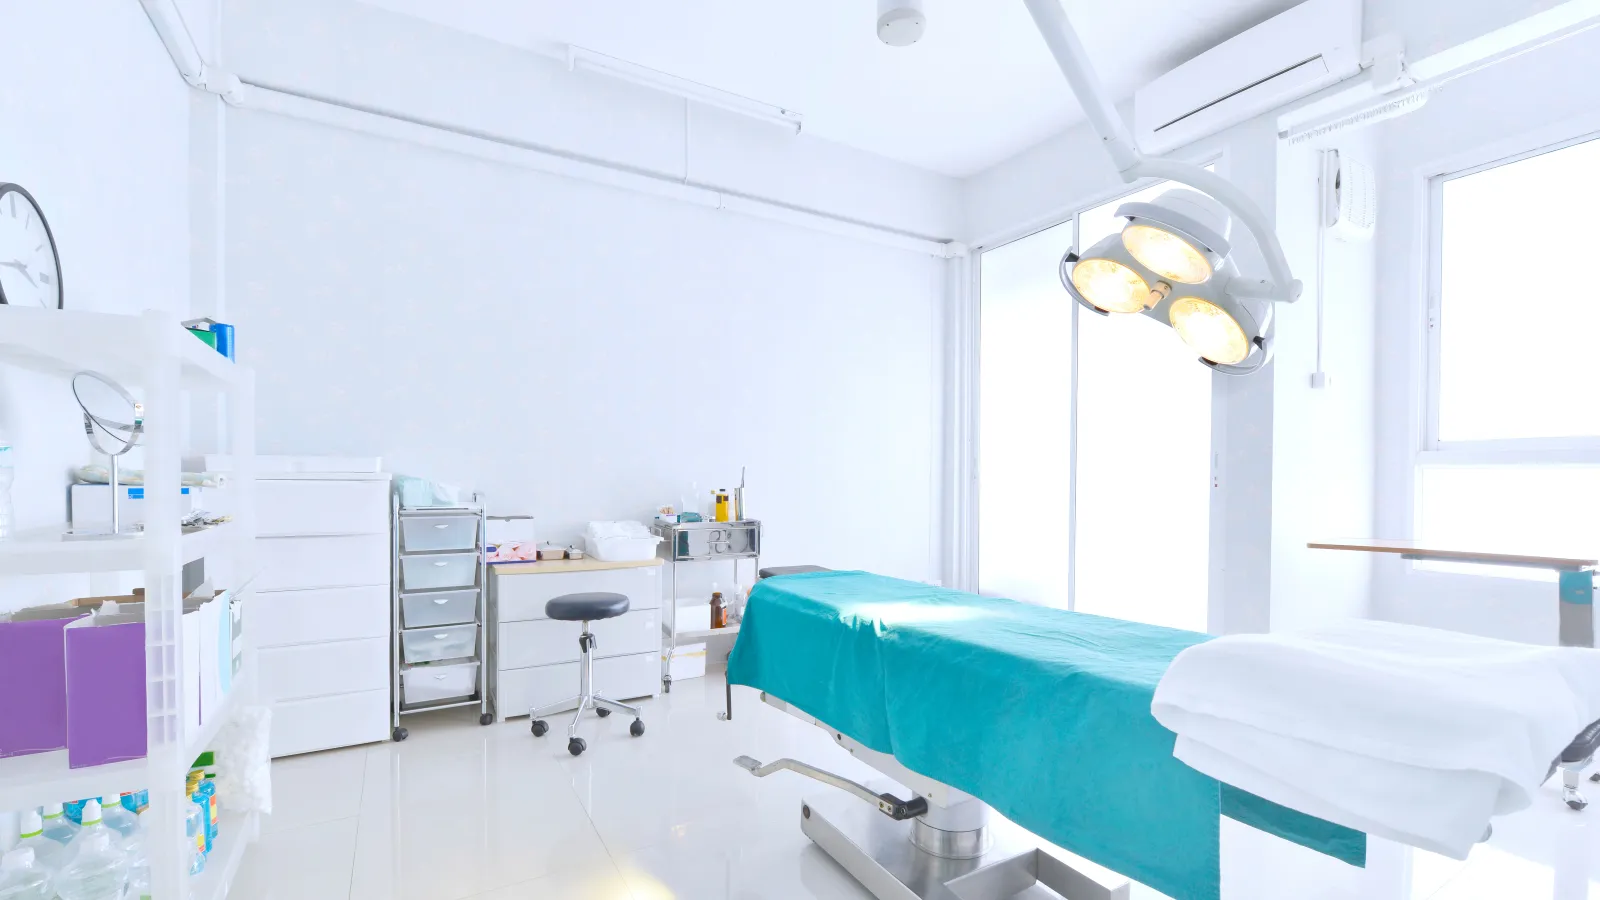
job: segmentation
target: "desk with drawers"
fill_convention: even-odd
[[[579,693],[579,623],[548,620],[543,609],[549,599],[564,594],[595,591],[622,593],[630,598],[630,611],[621,617],[591,623],[596,640],[594,672],[595,688],[612,699],[623,700],[656,695],[660,689],[661,625],[661,559],[632,562],[607,562],[592,559],[498,564],[490,567],[490,626],[493,708],[497,720],[526,715],[532,707],[558,703]]]

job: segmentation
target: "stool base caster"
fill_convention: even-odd
[[[398,742],[404,741],[408,736],[408,730],[403,727],[397,727],[393,729],[392,736],[393,741]]]
[[[672,685],[672,678],[669,676],[663,676],[663,693],[670,693]]]
[[[569,740],[568,746],[568,750],[571,755],[575,757],[580,755],[585,751],[587,746],[585,741],[581,738],[575,737]]]
[[[1590,781],[1600,783],[1600,772],[1596,772],[1590,776]]]
[[[604,707],[596,707],[596,713],[598,717],[605,718],[611,714],[611,710]]]
[[[494,719],[494,715],[490,713],[481,713],[479,720],[481,726],[487,726],[493,723]]]
[[[645,730],[645,727],[641,719],[635,719],[629,728],[630,734],[634,737],[642,736]]]
[[[536,737],[542,737],[548,730],[548,724],[542,720],[533,720],[531,724],[531,732]]]

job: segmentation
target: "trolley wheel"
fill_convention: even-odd
[[[1576,811],[1583,811],[1588,805],[1588,801],[1584,799],[1570,799],[1565,801],[1570,808]]]
[[[635,719],[629,728],[630,734],[634,737],[642,736],[645,730],[645,727],[641,719]]]
[[[1600,772],[1596,772],[1590,776],[1590,781],[1595,782],[1600,782]]]
[[[670,693],[672,685],[672,678],[669,676],[663,676],[663,693]]]
[[[481,726],[487,726],[493,723],[494,719],[494,715],[486,712],[480,715],[479,721]]]
[[[536,737],[542,737],[548,730],[548,724],[543,720],[532,720],[531,727],[532,734]]]
[[[596,707],[596,713],[598,717],[605,718],[611,714],[611,710],[604,707]]]
[[[586,742],[582,738],[574,737],[569,740],[568,746],[568,750],[571,755],[576,757],[582,754],[587,748]]]
[[[392,734],[393,741],[398,742],[404,741],[408,736],[408,730],[403,727],[394,727]]]

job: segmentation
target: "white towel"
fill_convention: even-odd
[[[1600,718],[1600,650],[1525,645],[1437,630],[1375,621],[1353,621],[1302,633],[1229,636],[1192,647],[1177,656],[1157,688],[1152,705],[1154,718],[1178,735],[1174,755],[1197,770],[1259,796],[1350,827],[1462,859],[1482,836],[1491,816],[1526,808],[1553,761],[1581,729]]]

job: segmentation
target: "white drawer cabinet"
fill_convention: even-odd
[[[263,698],[273,701],[299,699],[381,689],[389,684],[388,665],[390,651],[389,640],[385,637],[260,649],[258,659]]]
[[[499,625],[500,669],[513,669],[579,659],[578,637],[582,629],[581,623],[542,619],[522,622],[504,622]],[[661,638],[660,610],[632,610],[623,616],[590,623],[598,645],[594,652],[597,659],[657,651]]]
[[[573,662],[536,667],[499,671],[497,689],[497,714],[500,718],[527,715],[533,707],[550,705],[575,697],[579,688],[579,663]],[[595,689],[611,699],[624,700],[652,696],[660,689],[660,661],[658,653],[597,659],[594,664]]]
[[[661,605],[660,566],[530,574],[508,574],[497,572],[499,620],[503,622],[545,619],[545,604],[554,597],[566,594],[588,592],[607,592],[624,594],[630,598],[630,609],[658,609]]]
[[[384,740],[389,736],[390,692],[387,686],[380,690],[274,703],[270,744],[270,755],[278,757]]]
[[[283,756],[388,739],[390,732],[390,649],[392,639],[389,476],[296,476],[264,472],[257,484],[259,577],[249,613],[259,642],[258,673],[261,698],[273,705],[271,755]]]
[[[261,480],[257,487],[258,537],[300,537],[316,535],[342,535],[375,534],[387,536],[389,529],[388,503],[389,485],[387,481],[281,480]]]
[[[390,582],[390,540],[387,534],[261,538],[256,542],[260,572],[258,590],[267,591],[336,587],[381,585],[387,588]]]
[[[630,611],[621,616],[589,623],[598,645],[594,653],[596,689],[618,700],[657,695],[661,681],[661,564],[655,560],[643,565],[586,560],[493,567],[491,582],[494,617],[493,691],[497,718],[526,715],[532,706],[561,702],[578,694],[581,623],[549,620],[544,613],[547,601],[564,594],[595,592],[621,593],[630,599]]]
[[[367,638],[387,638],[390,626],[390,599],[388,590],[382,585],[364,587],[281,591],[257,594],[251,599],[250,619],[260,647],[267,648],[309,643]]]

